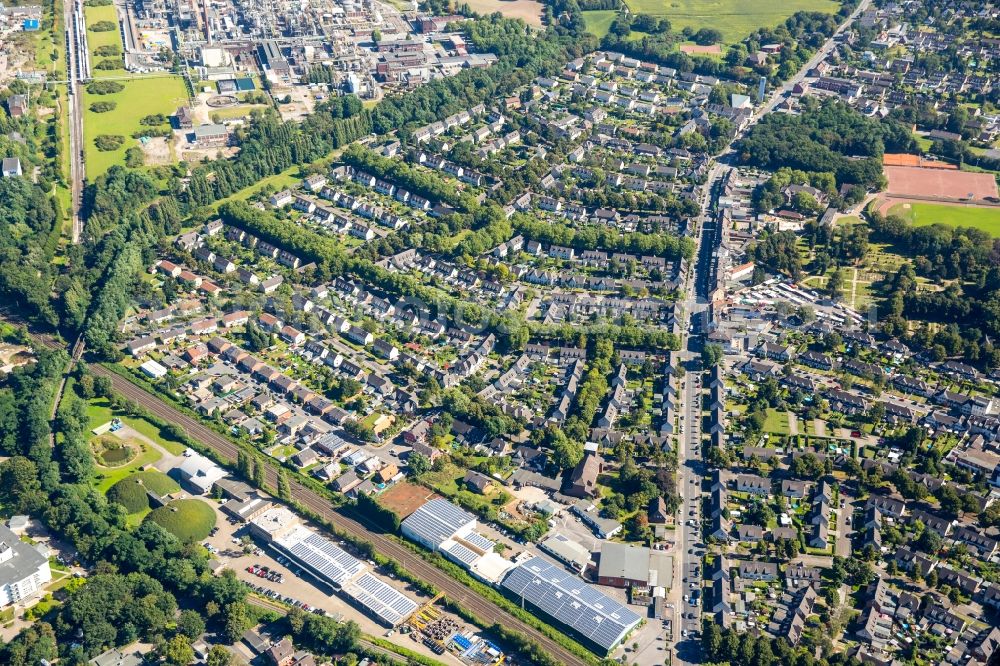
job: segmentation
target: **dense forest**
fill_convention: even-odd
[[[33,184],[28,178],[2,178],[0,182],[0,303],[46,327],[54,327],[58,320],[57,313],[49,301],[49,287],[55,277],[52,261],[61,230],[59,223],[61,217],[56,200],[39,185]]]
[[[838,185],[851,184],[866,189],[881,189],[883,185],[881,157],[886,152],[916,152],[915,141],[906,125],[890,120],[879,121],[866,117],[839,101],[804,98],[800,115],[776,113],[767,114],[735,148],[741,163],[777,171],[784,167],[809,173],[833,173]]]

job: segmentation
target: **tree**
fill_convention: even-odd
[[[251,480],[253,476],[252,464],[252,460],[249,454],[241,450],[238,454],[237,466],[240,476],[247,480]]]
[[[277,472],[277,494],[280,499],[287,501],[291,499],[291,487],[285,471],[283,468],[279,468]]]
[[[10,642],[0,648],[0,662],[12,666],[35,666],[41,663],[55,661],[58,657],[56,637],[51,625],[45,622],[38,622],[29,626],[16,635]]]
[[[262,489],[266,486],[266,465],[263,460],[255,456],[253,459],[253,484]]]
[[[555,464],[562,469],[568,469],[574,467],[582,460],[583,454],[583,446],[579,442],[572,440],[561,430],[553,428],[546,428],[545,442],[552,450],[553,454],[552,459]]]
[[[925,581],[928,587],[933,588],[937,588],[939,581],[939,577],[936,569],[932,569],[926,576]]]
[[[253,626],[253,620],[248,608],[244,602],[235,602],[228,605],[225,609],[224,635],[230,643],[234,643],[238,641],[243,634]]]
[[[718,365],[721,361],[724,355],[721,345],[714,343],[709,343],[704,345],[701,356],[705,366],[710,368]]]
[[[201,616],[197,611],[188,609],[181,612],[177,622],[177,631],[188,638],[194,640],[201,636],[205,631],[206,627],[205,623]]]
[[[113,388],[111,378],[104,376],[97,376],[94,380],[94,392],[99,397],[110,398],[113,392]]]
[[[428,457],[420,453],[411,452],[407,461],[409,468],[414,477],[418,477],[425,473],[429,470],[431,465]]]
[[[844,277],[843,272],[840,268],[836,268],[831,273],[828,279],[826,287],[826,291],[829,296],[834,299],[839,299],[844,286]]]
[[[233,662],[233,656],[223,645],[213,645],[209,651],[206,660],[206,666],[232,666]]]
[[[941,510],[949,516],[956,517],[961,513],[962,507],[962,501],[954,487],[946,484],[941,486],[937,491],[936,496],[940,504]]]
[[[917,539],[915,544],[917,548],[932,555],[936,554],[940,551],[942,544],[942,540],[939,534],[933,530],[925,527]]]
[[[166,666],[189,666],[194,660],[195,655],[188,638],[183,635],[179,634],[173,637],[160,646],[159,652]]]

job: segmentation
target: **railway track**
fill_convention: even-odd
[[[568,666],[582,665],[586,662],[538,630],[512,615],[481,595],[455,580],[402,545],[382,534],[373,522],[353,519],[334,510],[326,499],[293,478],[289,478],[292,499],[311,510],[338,529],[355,537],[370,542],[378,553],[401,564],[412,574],[431,583],[453,601],[464,607],[488,624],[497,624],[520,633],[534,641],[553,657]],[[188,435],[209,447],[226,461],[235,463],[240,449],[223,436],[168,404],[142,387],[100,365],[95,364],[90,366],[92,374],[109,378],[115,391],[144,408],[159,418],[182,427]],[[266,481],[274,488],[277,484],[277,469],[269,463],[266,467]]]
[[[499,625],[527,636],[553,657],[567,666],[585,665],[585,661],[538,630],[507,612],[491,601],[452,578],[404,546],[382,534],[374,522],[357,520],[335,511],[327,500],[292,477],[288,477],[292,498],[337,528],[357,538],[370,542],[378,553],[401,564],[412,574],[431,583],[449,598],[470,611],[486,623]],[[98,364],[93,364],[88,367],[94,375],[109,378],[115,391],[165,421],[182,427],[189,436],[209,447],[226,461],[235,465],[240,449],[227,438],[165,402],[144,388]],[[65,348],[62,343],[45,334],[32,334],[33,340],[49,348]],[[277,487],[277,468],[267,463],[265,479],[273,487]],[[74,356],[82,353],[82,342],[78,340],[73,349]]]

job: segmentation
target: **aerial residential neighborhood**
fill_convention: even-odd
[[[774,6],[730,0],[476,0],[170,3],[99,0],[0,2],[0,664],[25,665],[168,666],[477,665],[988,666],[1000,658],[1000,191],[1000,7],[995,2],[806,0]]]

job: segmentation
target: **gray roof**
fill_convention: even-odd
[[[228,129],[225,125],[217,124],[205,124],[193,128],[193,132],[196,138],[201,138],[207,136],[215,136],[228,133]]]
[[[599,578],[620,578],[628,580],[644,581],[652,585],[669,586],[672,572],[671,558],[664,553],[644,547],[638,547],[607,541],[602,544],[598,574]]]
[[[88,663],[94,666],[139,666],[144,663],[144,655],[136,650],[129,652],[125,652],[120,649],[112,649],[93,658]]]
[[[564,562],[571,563],[581,570],[586,567],[591,558],[590,551],[581,544],[560,533],[548,535],[544,540],[539,543],[539,547],[553,555]]]
[[[378,618],[387,624],[395,626],[411,615],[418,608],[418,604],[398,590],[371,573],[367,572],[356,580],[346,585],[344,590],[347,595],[369,610]]]
[[[47,556],[32,546],[20,540],[18,536],[5,525],[0,525],[0,554],[9,548],[14,555],[0,564],[0,586],[15,585],[35,573],[47,560]]]
[[[520,597],[562,624],[574,630],[599,647],[609,651],[622,641],[625,637],[641,620],[636,613],[564,570],[538,557],[532,557],[514,568],[504,579],[501,584],[503,588]]]

